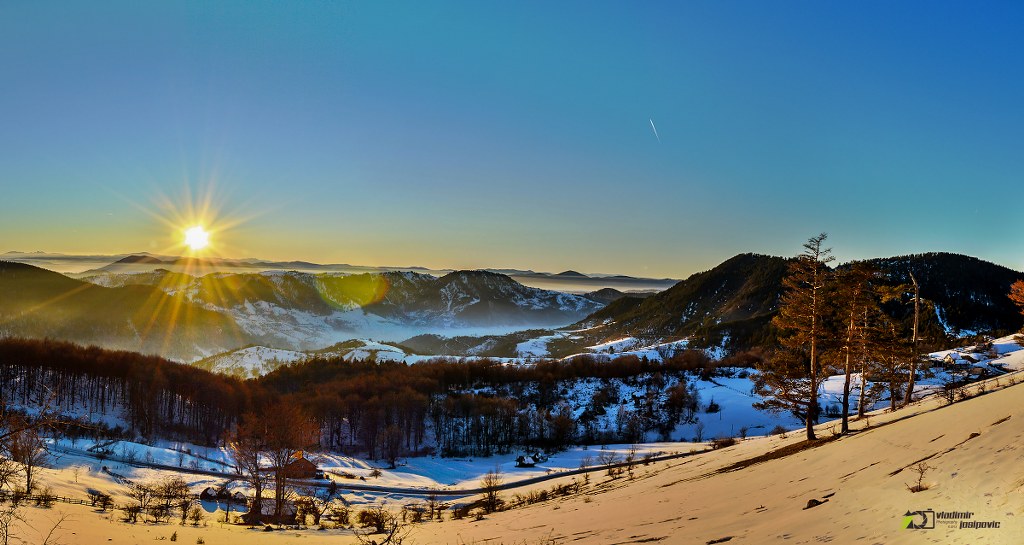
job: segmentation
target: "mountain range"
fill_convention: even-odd
[[[186,257],[161,255],[146,253],[107,255],[71,255],[38,251],[32,252],[9,251],[0,255],[0,259],[30,264],[76,277],[91,276],[110,273],[137,273],[152,272],[158,268],[199,276],[215,272],[259,272],[268,271],[329,272],[350,274],[369,273],[402,272],[408,271],[441,276],[456,271],[452,269],[431,269],[420,266],[369,266],[340,263],[324,264],[302,261],[278,261],[254,258]],[[484,270],[506,275],[527,286],[581,294],[605,288],[610,288],[640,294],[658,292],[673,285],[679,280],[667,278],[648,278],[602,273],[585,274],[570,270],[559,273],[538,272],[531,270],[494,268]]]
[[[314,350],[348,339],[369,337],[395,341],[426,332],[452,334],[501,334],[530,327],[556,327],[578,320],[601,308],[604,303],[586,297],[524,286],[505,275],[484,271],[455,271],[439,277],[409,271],[354,274],[268,271],[234,273],[218,272],[196,276],[160,269],[139,273],[105,273],[76,279],[25,264],[0,261],[0,293],[6,294],[0,306],[0,335],[58,338],[116,348],[128,348],[188,361],[247,345],[258,344],[296,350]]]
[[[517,357],[562,357],[582,352],[611,353],[661,346],[686,338],[690,347],[716,349],[717,354],[772,345],[777,334],[770,321],[777,311],[789,258],[742,253],[707,271],[697,273],[659,293],[640,296],[607,288],[580,295],[528,287],[505,274],[489,271],[455,271],[437,276],[414,271],[348,274],[333,272],[261,271],[214,272],[198,276],[152,266],[168,264],[156,256],[131,256],[120,259],[115,268],[130,264],[151,266],[142,272],[100,272],[77,279],[21,263],[0,262],[0,335],[47,337],[155,353],[187,362],[252,345],[284,350],[313,351],[352,339],[387,341],[425,355]],[[868,260],[882,272],[884,284],[909,284],[911,273],[920,282],[922,302],[922,337],[941,345],[951,337],[986,333],[1003,334],[1021,329],[1024,319],[1006,295],[1010,285],[1024,273],[967,256],[945,253],[930,253]],[[905,289],[903,298],[886,304],[885,311],[908,327],[913,307]],[[559,277],[584,276],[568,270]]]

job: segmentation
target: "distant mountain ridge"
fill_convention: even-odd
[[[416,272],[440,276],[456,271],[449,269],[430,269],[416,265],[402,267],[353,265],[344,263],[322,264],[304,261],[276,261],[252,258],[186,257],[142,253],[104,256],[74,256],[59,254],[9,252],[3,255],[9,260],[29,264],[72,275],[77,278],[92,277],[103,274],[146,273],[162,268],[174,272],[200,276],[217,272],[241,272],[288,271],[356,274],[363,273]],[[509,268],[487,268],[482,270],[506,275],[525,285],[541,289],[581,294],[607,287],[632,292],[652,292],[666,289],[676,283],[675,279],[634,277],[623,275],[587,274],[570,271],[556,274]]]
[[[281,309],[301,311],[323,316],[337,312],[360,309],[364,312],[416,324],[436,322],[460,325],[562,324],[592,312],[601,306],[600,302],[581,296],[526,287],[505,275],[484,271],[456,271],[440,277],[412,272],[393,272],[346,275],[293,272],[237,273],[213,273],[196,278],[160,270],[153,273],[94,276],[85,279],[111,286],[141,283],[184,293],[192,300],[212,308],[234,310],[268,304]]]

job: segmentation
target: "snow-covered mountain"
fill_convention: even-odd
[[[439,277],[413,272],[394,272],[354,274],[269,271],[254,273],[213,273],[198,277],[160,269],[152,272],[103,274],[84,278],[89,282],[109,287],[121,287],[141,284],[155,287],[171,295],[179,296],[208,310],[229,316],[249,339],[260,344],[296,350],[314,350],[352,338],[370,338],[395,341],[421,334],[468,335],[503,334],[530,327],[551,327],[573,322],[602,307],[603,303],[585,297],[524,286],[506,275],[484,271],[457,271]]]

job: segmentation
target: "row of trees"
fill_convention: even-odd
[[[701,351],[680,352],[663,362],[625,356],[609,362],[582,357],[563,362],[542,361],[526,366],[508,366],[487,360],[463,362],[437,361],[413,365],[320,359],[289,366],[260,379],[242,381],[153,357],[45,340],[5,339],[0,340],[0,373],[4,405],[38,407],[47,400],[67,413],[78,413],[80,420],[56,427],[69,435],[134,439],[166,435],[202,444],[222,443],[233,437],[257,436],[262,446],[273,444],[273,438],[250,431],[257,425],[270,426],[269,416],[291,414],[289,430],[312,428],[312,439],[293,446],[363,453],[394,465],[400,456],[432,449],[443,455],[488,455],[520,447],[559,449],[575,443],[637,442],[652,429],[667,438],[680,421],[692,421],[700,401],[685,377],[691,374],[709,375],[715,364]],[[125,416],[127,430],[110,430],[97,423],[111,416]],[[575,395],[580,381],[589,381],[590,400]]]
[[[893,285],[868,263],[858,262],[831,269],[832,251],[824,245],[828,235],[823,233],[810,239],[803,245],[804,249],[790,264],[774,325],[779,331],[779,347],[757,365],[754,391],[766,399],[757,406],[767,410],[791,412],[805,421],[807,439],[815,439],[813,427],[820,415],[819,390],[827,376],[838,374],[844,376],[841,407],[841,433],[848,433],[854,375],[859,374],[858,417],[880,394],[879,384],[888,392],[892,410],[911,401],[923,349],[928,347],[920,332],[920,318],[923,304],[918,281],[911,271],[908,284]],[[901,314],[894,306],[912,306],[913,311],[909,329],[892,316]],[[1024,309],[1024,280],[1011,286],[1010,298]],[[869,380],[877,386],[869,389]]]
[[[5,408],[12,405],[37,407],[45,404],[88,417],[116,412],[123,415],[134,434],[139,436],[174,435],[200,443],[213,444],[255,398],[265,395],[259,386],[159,358],[126,351],[114,351],[57,341],[7,338],[0,340],[0,400]]]

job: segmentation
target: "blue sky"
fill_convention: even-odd
[[[706,2],[229,3],[0,3],[0,251],[124,252],[173,249],[181,234],[159,218],[190,222],[187,202],[212,193],[216,250],[223,255],[442,268],[507,267],[682,277],[744,251],[792,256],[807,237],[826,230],[840,260],[928,251],[958,251],[1024,270],[1024,215],[1014,201],[1024,181],[1024,6],[1017,2]],[[160,207],[164,196],[178,209]]]

